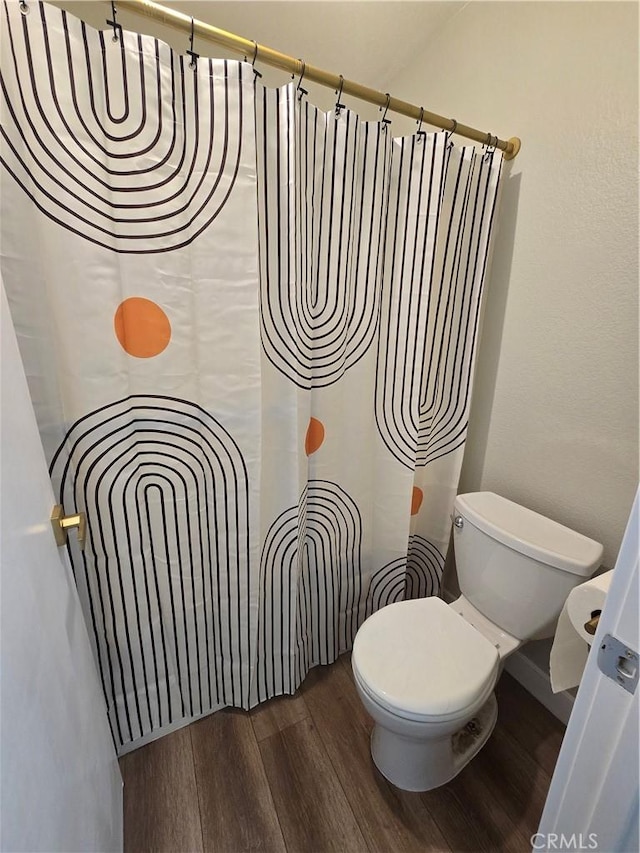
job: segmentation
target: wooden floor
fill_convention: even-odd
[[[400,851],[530,851],[530,837],[536,830],[565,728],[505,672],[498,686],[499,719],[492,737],[474,760],[449,785],[421,794],[402,792],[390,785],[373,767],[368,747],[372,723],[355,693],[348,655],[331,666],[312,669],[297,696],[274,699],[249,712],[225,709],[121,758],[121,767],[125,783],[125,851],[215,851],[222,853],[249,851],[304,853],[379,851],[385,853]]]

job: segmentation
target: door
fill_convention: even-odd
[[[640,499],[637,495],[623,540],[611,584],[558,759],[538,833],[532,837],[533,850],[591,850],[609,853],[635,853],[639,850],[638,819],[639,768],[638,763],[638,719],[640,686],[632,694],[599,670],[598,652],[608,634],[618,639],[632,652],[639,652],[639,624],[638,620]],[[626,682],[637,666],[637,659],[622,663],[621,679]]]
[[[65,549],[57,549],[49,519],[55,501],[6,299],[2,289],[1,334],[1,512],[0,745],[0,850],[7,851],[109,851],[122,849],[122,782],[90,645]]]

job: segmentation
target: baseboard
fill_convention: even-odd
[[[567,691],[552,693],[549,674],[542,670],[519,650],[507,658],[504,668],[514,678],[558,719],[566,725],[569,719],[574,703],[574,696]]]
[[[193,723],[221,709],[226,706],[221,706],[220,708],[206,711],[206,712],[189,717],[181,718],[177,721],[154,730],[144,736],[117,748],[117,754],[119,758],[146,745]]]

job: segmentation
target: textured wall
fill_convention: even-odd
[[[434,42],[390,84],[393,93],[502,136],[520,135],[524,144],[506,183],[489,287],[461,491],[490,489],[550,516],[605,544],[604,564],[614,564],[638,480],[638,148],[638,6],[634,3],[498,3],[472,2],[447,24]],[[395,120],[395,134],[403,121]]]

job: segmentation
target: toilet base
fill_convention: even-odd
[[[443,737],[421,740],[398,734],[376,724],[371,735],[371,754],[377,768],[387,780],[402,790],[418,792],[432,789],[447,783],[458,774],[483,746],[493,731],[497,718],[497,701],[493,693],[471,720],[454,733]]]

